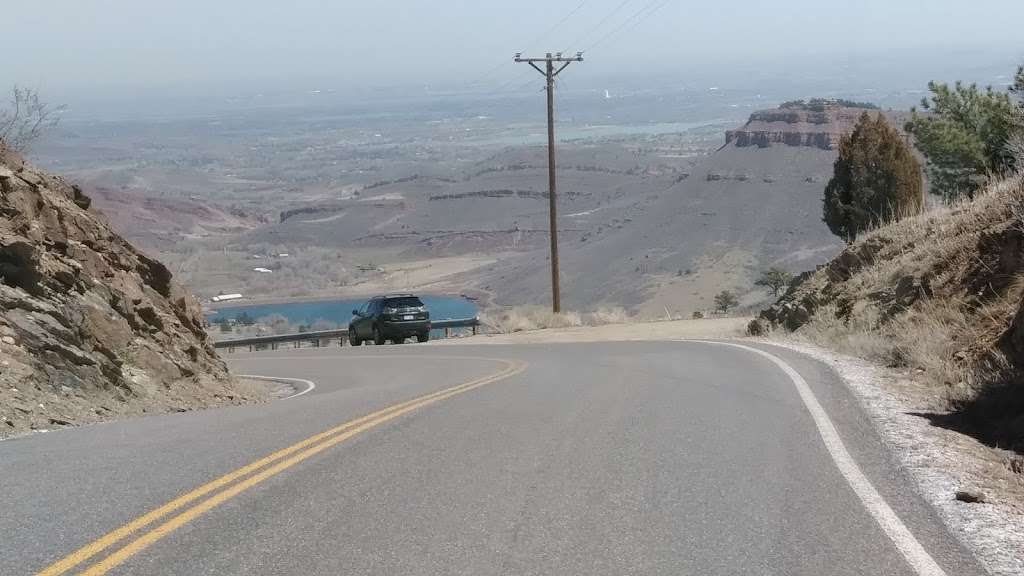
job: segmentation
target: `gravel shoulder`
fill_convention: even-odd
[[[915,483],[919,492],[937,511],[954,536],[970,549],[989,572],[997,576],[1024,575],[1024,477],[1011,470],[1013,454],[987,447],[969,436],[933,425],[920,414],[932,412],[934,402],[921,388],[895,371],[802,342],[781,338],[756,339],[756,341],[785,347],[807,355],[827,364],[839,374],[858,398],[883,438]],[[984,494],[984,503],[968,503],[957,500],[955,494],[961,490]]]

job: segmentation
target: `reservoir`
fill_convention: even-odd
[[[257,322],[262,318],[278,314],[285,317],[290,323],[298,325],[310,325],[319,320],[324,320],[345,328],[352,316],[352,310],[361,307],[367,299],[338,299],[329,300],[243,305],[221,307],[208,314],[206,319],[213,325],[224,319],[234,320],[244,315]],[[478,309],[474,302],[460,296],[437,296],[423,295],[419,296],[428,309],[432,320],[471,318],[477,315]]]

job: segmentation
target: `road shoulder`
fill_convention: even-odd
[[[745,343],[789,351],[812,358],[836,373],[867,416],[894,461],[955,537],[972,552],[991,574],[1001,576],[1024,574],[1024,516],[1020,496],[1024,489],[1019,478],[1004,466],[997,452],[962,434],[931,425],[920,413],[929,411],[923,400],[901,388],[899,375],[893,371],[807,344],[779,339],[746,339]],[[955,492],[966,488],[983,491],[987,497],[986,503],[965,503],[955,499]]]

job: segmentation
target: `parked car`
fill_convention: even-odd
[[[365,341],[371,341],[378,345],[384,344],[388,340],[397,344],[403,343],[407,338],[415,337],[419,343],[428,341],[431,327],[429,312],[424,304],[417,296],[410,294],[398,294],[372,298],[360,308],[352,311],[354,316],[349,325],[349,341],[354,346],[359,346]]]

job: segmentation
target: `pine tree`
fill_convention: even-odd
[[[862,232],[906,215],[918,213],[923,205],[923,186],[920,166],[898,132],[890,125],[882,114],[872,115],[866,112],[860,118],[852,133],[841,138],[839,149],[839,155],[834,164],[834,175],[824,191],[823,219],[833,233],[851,243]]]
[[[966,86],[958,82],[951,87],[943,83],[930,82],[928,87],[932,93],[931,100],[922,100],[923,115],[915,110],[905,129],[915,137],[915,146],[926,156],[932,192],[951,200],[961,197],[971,197],[984,183],[988,175],[1009,173],[1014,169],[1015,159],[1006,147],[1017,127],[1016,111],[1011,93],[993,90],[990,86],[982,91],[974,84]],[[1010,89],[1024,87],[1024,78],[1018,70],[1017,85]]]

